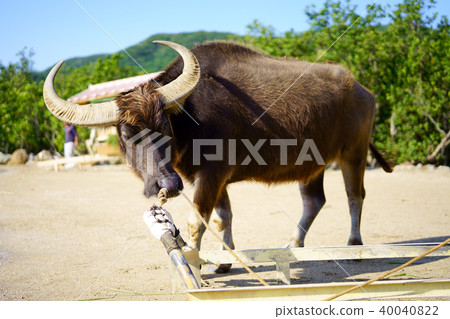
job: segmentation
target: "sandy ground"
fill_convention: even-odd
[[[172,294],[168,258],[161,243],[152,237],[142,219],[142,213],[153,203],[142,195],[142,183],[123,166],[99,166],[87,169],[55,172],[29,167],[12,167],[0,166],[0,300],[66,300],[89,299],[124,300],[185,300],[185,294]],[[365,181],[367,193],[362,220],[362,234],[365,245],[410,242],[440,242],[450,236],[449,202],[450,174],[448,170],[425,170],[402,168],[389,175],[378,169],[367,171]],[[234,214],[234,239],[237,249],[270,248],[282,247],[288,240],[301,214],[301,201],[297,185],[291,184],[270,187],[254,183],[240,183],[228,187]],[[340,171],[328,171],[325,176],[326,205],[315,221],[306,239],[306,247],[346,245],[350,224],[346,198]],[[350,261],[339,262],[346,272],[333,262],[299,262],[291,265],[292,283],[336,282],[372,279],[374,275],[399,266],[384,259],[358,262]],[[427,258],[401,272],[397,279],[420,278],[449,278],[450,258]],[[214,287],[250,286],[258,283],[236,264],[228,275],[216,275],[202,269],[204,278]],[[187,237],[186,222],[189,212],[188,203],[180,196],[170,201],[167,205],[183,235]],[[254,269],[270,284],[276,284],[275,265],[255,265]],[[205,234],[202,249],[215,251],[219,243],[209,234]],[[192,197],[192,187],[186,187],[186,194]]]

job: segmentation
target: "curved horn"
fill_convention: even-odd
[[[200,69],[199,62],[191,51],[179,44],[167,41],[153,41],[153,43],[160,44],[172,48],[180,54],[183,60],[184,65],[182,74],[173,81],[165,85],[160,88],[156,89],[161,96],[166,109],[179,105],[191,94],[197,85],[200,78]]]
[[[54,87],[54,79],[59,69],[65,61],[62,60],[52,68],[45,81],[43,89],[43,94],[45,103],[52,114],[59,119],[64,122],[78,126],[107,126],[116,124],[117,120],[118,108],[115,101],[110,101],[101,103],[81,105],[65,101],[56,94]]]

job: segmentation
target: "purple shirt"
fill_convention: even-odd
[[[76,138],[77,136],[76,128],[72,125],[67,125],[69,126],[65,126],[65,143],[72,142],[76,141],[75,140],[75,136]]]

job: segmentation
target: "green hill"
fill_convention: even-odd
[[[125,50],[148,72],[152,72],[161,70],[169,64],[177,55],[177,53],[171,49],[160,45],[156,45],[152,43],[155,40],[162,40],[176,42],[190,49],[195,44],[210,40],[229,39],[235,35],[229,33],[209,32],[199,31],[201,32],[172,34],[158,34],[150,37],[136,45]],[[123,62],[130,65],[136,65],[128,56],[125,56]]]
[[[124,52],[119,53],[123,56],[122,64],[136,67],[138,73],[143,73],[143,71],[129,56],[136,60],[148,73],[163,70],[177,55],[175,51],[160,45],[153,44],[153,40],[162,40],[176,42],[190,49],[194,44],[204,42],[204,41],[236,38],[236,35],[230,33],[197,31],[197,32],[170,34],[156,34],[135,45],[125,48],[128,55]],[[78,67],[94,62],[98,59],[103,58],[109,54],[98,54],[89,56],[72,58],[65,61],[65,66]],[[41,72],[35,74],[35,79],[45,79],[51,67]]]

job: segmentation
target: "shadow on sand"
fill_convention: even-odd
[[[375,273],[381,273],[391,270],[412,259],[413,258],[384,258],[380,259],[348,260],[342,260],[293,262],[290,264],[291,270],[291,284],[303,284],[341,282],[363,282],[373,278]],[[216,284],[223,285],[229,287],[239,287],[260,286],[261,284],[255,279],[249,275],[241,279],[234,279],[233,276],[238,275],[244,275],[248,272],[238,265],[234,265],[229,273],[223,274],[207,273],[201,275],[205,280],[213,279]],[[425,244],[430,245],[430,249],[446,240],[449,236],[441,236],[390,243],[387,244]],[[265,278],[264,272],[272,272],[274,273],[266,277],[275,278],[275,264],[259,264],[255,266],[249,265],[251,269],[260,275]],[[410,276],[405,269],[396,275],[392,275],[389,279],[396,279],[400,280],[411,279],[431,279],[429,278],[411,275]],[[450,257],[424,257],[415,264],[428,264],[440,260],[445,259]],[[269,285],[284,285],[273,279],[265,279]]]

